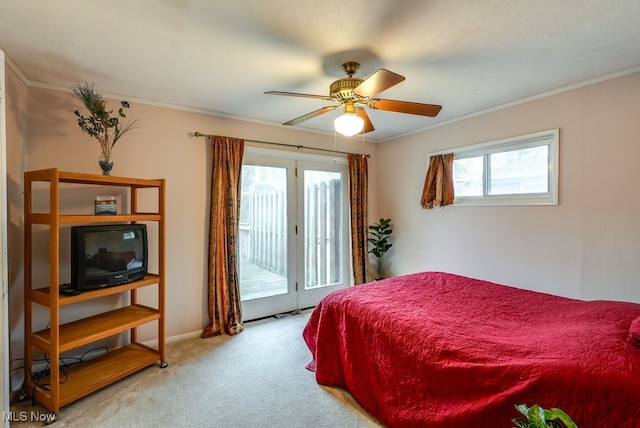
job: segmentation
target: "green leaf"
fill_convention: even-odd
[[[528,428],[529,426],[528,422],[523,419],[517,418],[511,420],[518,428]]]
[[[577,426],[569,416],[565,412],[560,409],[556,408],[552,408],[551,410],[545,410],[547,419],[551,419],[554,420],[558,419],[565,424],[567,428],[577,428]],[[557,425],[560,426],[560,424]]]
[[[563,428],[563,425],[556,420],[560,420],[568,428],[577,428],[577,426],[565,412],[557,408],[546,410],[538,405],[534,405],[531,407],[526,406],[526,404],[515,405],[517,411],[526,417],[526,421],[521,418],[512,419],[512,422],[516,424],[520,428]]]

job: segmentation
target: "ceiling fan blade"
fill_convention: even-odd
[[[309,98],[319,99],[327,101],[331,101],[331,98],[327,96],[321,95],[308,94],[300,93],[287,92],[277,91],[268,91],[263,94],[276,95],[291,96]]]
[[[367,98],[374,96],[379,93],[405,80],[405,77],[385,69],[379,69],[361,83],[354,89],[354,93],[359,96]]]
[[[368,115],[364,109],[359,107],[355,109],[355,111],[356,115],[363,119],[364,123],[363,126],[363,130],[359,133],[361,134],[370,132],[375,130],[375,129]]]
[[[314,118],[330,111],[336,110],[335,109],[340,106],[327,106],[299,117],[282,124],[285,125],[296,125],[301,123],[307,120]]]
[[[374,109],[419,115],[425,116],[434,117],[439,113],[442,108],[442,105],[437,105],[420,103],[382,99],[372,99],[367,102],[367,106]]]

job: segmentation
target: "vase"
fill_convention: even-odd
[[[113,166],[113,161],[99,160],[99,164],[102,170],[102,174],[105,175],[111,175],[111,171]]]

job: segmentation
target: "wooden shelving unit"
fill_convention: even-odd
[[[143,179],[65,172],[54,169],[25,172],[25,188],[24,278],[25,304],[25,362],[27,369],[25,392],[56,415],[62,407],[133,373],[156,363],[165,368],[165,251],[165,179]],[[61,295],[58,289],[60,282],[59,262],[60,252],[60,225],[121,223],[158,222],[157,273],[149,273],[144,279],[123,285],[83,292],[75,296]],[[125,187],[129,189],[130,209],[128,214],[106,215],[60,214],[60,187],[66,183],[77,185]],[[131,332],[128,344],[95,358],[67,367],[61,372],[60,354],[127,331]],[[97,299],[123,293],[129,293],[128,304],[78,320],[64,324],[60,323],[61,310],[68,305],[77,305]],[[33,287],[33,225],[49,226],[49,284],[43,287]],[[33,212],[33,186],[35,182],[46,182],[49,187],[49,212]],[[50,361],[49,376],[36,380],[31,378],[34,347],[46,354]],[[156,212],[140,212],[138,189],[156,189],[158,205]],[[137,327],[157,321],[157,347],[146,346],[138,341]],[[33,331],[33,304],[49,308],[48,329]],[[137,292],[141,287],[157,287],[157,308],[139,304]],[[153,254],[150,248],[149,257]]]

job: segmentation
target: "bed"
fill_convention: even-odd
[[[516,404],[539,405],[546,408],[558,407],[568,413],[580,428],[640,427],[640,304],[628,302],[576,300],[441,272],[423,272],[379,281],[333,292],[315,307],[303,331],[303,337],[313,357],[306,368],[315,371],[317,383],[346,389],[364,409],[386,426],[443,428],[470,427],[513,427],[512,419],[520,415],[515,408]]]

